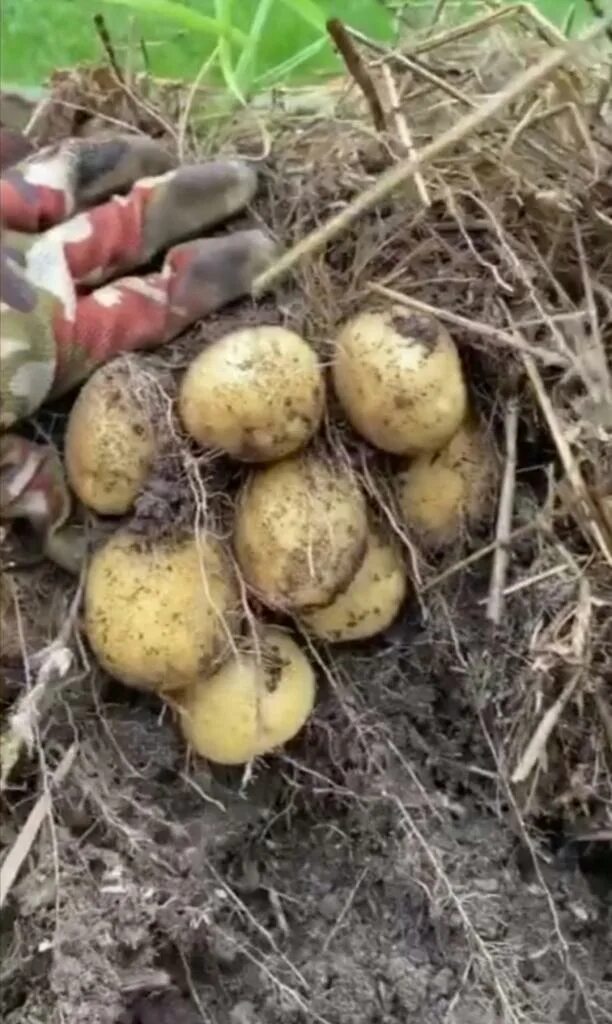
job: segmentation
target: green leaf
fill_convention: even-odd
[[[326,25],[327,19],[326,15],[320,6],[313,0],[281,0],[285,5],[291,9],[304,20],[321,32],[326,33]]]
[[[233,67],[232,54],[229,32],[231,28],[231,6],[232,0],[215,0],[215,11],[217,19],[222,28],[222,33],[219,37],[218,49],[219,53],[219,62],[225,83],[230,91],[242,105],[246,102]]]
[[[148,16],[155,15],[174,22],[182,27],[214,36],[218,38],[228,37],[239,44],[243,45],[247,37],[242,32],[232,25],[225,27],[218,20],[202,14],[175,0],[102,0],[106,4],[125,7]]]
[[[572,34],[576,13],[576,4],[572,3],[568,9],[565,16],[562,28],[563,34],[569,38]]]
[[[324,37],[316,40],[282,63],[257,78],[256,81],[258,88],[262,89],[269,88],[277,82],[286,78],[299,66],[318,54],[321,50],[327,46],[328,40]]]
[[[269,13],[275,0],[261,0],[256,10],[249,30],[248,37],[236,67],[236,78],[243,89],[249,90],[253,81],[253,72],[258,48]]]

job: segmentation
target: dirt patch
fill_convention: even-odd
[[[22,840],[25,819],[74,743],[72,764],[1,912],[0,1010],[7,1024],[401,1024],[601,1024],[612,1019],[611,927],[612,917],[610,630],[611,592],[604,520],[596,511],[612,484],[605,365],[610,352],[610,125],[603,115],[590,123],[600,83],[595,57],[551,79],[542,95],[521,97],[503,124],[472,138],[427,171],[428,208],[406,190],[381,204],[259,304],[247,300],[214,318],[146,361],[175,381],[201,346],[240,324],[279,322],[304,334],[327,360],[337,325],[357,309],[383,303],[384,287],[449,313],[473,400],[505,460],[510,405],[518,403],[517,471],[504,611],[496,629],[485,614],[491,591],[494,521],[435,559],[406,543],[414,593],[399,620],[377,640],[333,650],[301,638],[318,670],[319,696],[315,714],[297,740],[242,772],[188,759],[168,707],[112,682],[91,663],[68,579],[51,579],[45,566],[18,573],[22,663],[8,667],[6,704],[37,688],[41,644],[59,636],[51,654],[73,660],[45,688],[49,700],[30,721],[33,758],[24,757],[4,794],[0,838],[5,859]],[[253,214],[289,246],[347,202],[400,154],[393,130],[375,137],[360,103],[343,86],[318,92],[334,113],[290,112],[281,104],[267,111],[265,160],[261,158],[261,120],[250,110],[183,141],[199,153],[239,151],[261,164],[263,187]],[[500,29],[467,41],[458,62],[457,43],[437,48],[429,70],[442,82],[430,90],[389,59],[403,86],[403,109],[418,148],[458,118],[465,105],[456,90],[476,103],[549,45],[521,19],[510,36]],[[178,432],[140,500],[136,514],[144,532],[155,532],[197,514],[188,494],[214,495],[205,514],[223,531],[244,471],[185,443]],[[324,444],[356,468],[372,503],[396,525],[387,481],[394,464],[351,436],[332,399]],[[568,89],[590,132],[590,148],[575,143],[576,123],[566,114]],[[45,411],[38,426],[46,435],[61,436],[65,405]],[[551,731],[530,762],[536,728],[548,719]],[[75,80],[60,76],[61,86],[74,101]],[[49,132],[75,131],[52,117]],[[534,99],[545,104],[546,118],[531,110]],[[95,117],[109,113],[100,95]],[[54,611],[40,629],[43,605]],[[93,534],[112,528],[94,521]]]
[[[56,803],[54,835],[47,829],[25,876],[12,892],[3,925],[5,941],[3,1008],[6,1021],[61,1020],[57,1007],[71,1008],[71,1021],[113,1024],[132,1007],[144,1024],[166,1024],[149,980],[159,976],[192,1007],[194,1019],[228,1024],[327,1021],[331,1024],[413,1021],[476,1024],[510,1020],[564,1022],[608,1019],[612,1003],[608,948],[611,910],[609,877],[581,871],[577,857],[553,848],[541,831],[516,832],[506,796],[495,785],[495,760],[460,681],[424,668],[437,659],[418,623],[406,621],[395,626],[403,649],[399,658],[396,638],[380,642],[375,657],[394,669],[376,673],[366,648],[345,655],[340,690],[323,692],[308,731],[280,757],[266,760],[246,784],[237,770],[224,771],[198,763],[186,770],[183,749],[170,723],[160,721],[158,704],[125,694],[113,684],[94,684],[95,702],[71,695],[62,724],[56,707],[53,734],[57,743],[69,738],[73,716],[81,723],[81,756]],[[7,822],[3,841],[13,838]]]

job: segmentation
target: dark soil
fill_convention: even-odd
[[[252,777],[198,763],[189,766],[168,714],[161,721],[158,703],[99,678],[78,681],[61,698],[53,722],[53,741],[66,746],[78,719],[82,748],[42,839],[2,913],[4,951],[0,1003],[4,1021],[85,1024],[305,1024],[312,1021],[363,1024],[577,1024],[612,1020],[611,924],[612,912],[612,857],[598,844],[599,863],[557,830],[524,831],[496,767],[495,692],[521,669],[509,643],[497,639],[464,666],[457,656],[470,641],[469,612],[457,628],[458,652],[450,651],[442,635],[434,641],[413,608],[375,648],[359,644],[335,659],[333,690],[322,659],[320,699],[315,720],[283,755],[258,764]],[[481,589],[477,575],[460,596],[474,609]],[[18,816],[3,819],[3,846],[14,840]]]

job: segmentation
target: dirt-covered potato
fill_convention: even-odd
[[[314,609],[301,615],[300,620],[309,633],[328,642],[344,642],[365,639],[382,632],[390,626],[399,611],[407,592],[407,578],[404,563],[398,545],[379,527],[370,527],[365,558],[347,588],[327,607]]]
[[[233,331],[207,347],[191,363],[183,379],[179,396],[179,412],[186,431],[203,446],[218,449],[245,462],[265,462],[280,459],[301,449],[317,431],[323,413],[325,397],[324,379],[315,351],[297,334],[279,326],[262,325]]]
[[[227,765],[248,763],[253,757],[270,752],[293,738],[304,725],[313,708],[316,688],[313,668],[303,652],[294,640],[278,629],[268,627],[262,631],[259,641],[259,652],[239,653],[226,662],[213,676],[202,680],[179,696],[180,719],[184,736],[197,753],[214,762]]]
[[[367,520],[365,499],[355,478],[349,470],[310,451],[253,472],[239,499],[235,515],[234,548],[239,566],[248,585],[264,603],[273,608],[296,610],[328,604],[349,582],[364,556],[367,537]]]
[[[237,584],[224,550],[217,540],[204,534],[173,540],[149,542],[127,530],[121,530],[112,536],[94,555],[88,573],[85,596],[85,625],[90,644],[100,664],[112,675],[126,684],[139,688],[166,691],[187,686],[204,673],[212,671],[228,654],[239,620],[239,598]]]
[[[121,515],[129,511],[146,481],[156,454],[156,438],[152,415],[152,385],[137,361],[127,358],[120,358],[100,367],[81,388],[70,413],[65,438],[65,465],[70,485],[83,504],[101,515]]]
[[[464,423],[449,442],[436,454],[424,454],[413,460],[409,466],[398,474],[395,481],[397,497],[401,515],[408,529],[427,546],[439,547],[457,540],[463,530],[475,525],[486,513],[496,488],[497,478],[497,463],[492,445],[482,426],[471,419]]]
[[[466,388],[457,349],[447,329],[432,317],[408,313],[405,309],[393,307],[386,311],[361,313],[345,324],[337,335],[333,364],[333,380],[338,399],[354,429],[373,445],[389,453],[407,455],[436,450],[446,443],[458,428],[466,412]]]

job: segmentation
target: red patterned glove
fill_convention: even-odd
[[[32,155],[2,171],[0,190],[2,241],[0,252],[0,294],[2,314],[0,337],[0,430],[5,431],[34,412],[46,399],[65,393],[84,380],[97,366],[124,351],[161,346],[202,317],[250,291],[253,279],[274,257],[275,246],[260,230],[185,241],[220,225],[250,202],[256,190],[255,171],[239,161],[221,161],[176,168],[161,146],[140,136],[117,136],[96,140],[71,140]],[[56,453],[7,434],[0,435],[0,517],[26,517],[42,535],[47,552],[64,564],[74,561],[52,551],[70,505]],[[167,252],[161,271],[134,275],[162,252]],[[14,144],[2,143],[1,154],[15,152]]]

